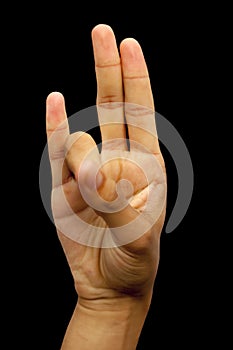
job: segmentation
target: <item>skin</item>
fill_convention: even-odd
[[[48,95],[46,102],[46,128],[53,183],[52,202],[54,218],[62,225],[57,225],[57,232],[74,280],[74,285],[78,295],[78,301],[63,340],[61,350],[113,349],[111,350],[135,349],[151,302],[153,287],[159,263],[159,243],[165,217],[166,205],[166,174],[163,157],[160,150],[155,123],[146,126],[147,120],[138,115],[134,124],[128,122],[128,134],[131,145],[130,152],[125,140],[126,134],[126,126],[123,120],[123,102],[136,105],[154,111],[154,102],[147,68],[141,47],[135,39],[129,38],[122,41],[118,49],[113,31],[109,26],[101,24],[93,28],[91,33],[96,71],[97,91],[97,103],[99,114],[99,120],[103,145],[100,156],[95,142],[89,134],[78,132],[70,135],[64,98],[60,92],[53,92]],[[65,193],[66,199],[75,214],[90,225],[103,229],[103,238],[109,228],[118,228],[130,223],[140,216],[147,201],[150,185],[141,168],[131,161],[136,159],[143,159],[150,156],[157,160],[163,175],[163,179],[155,174],[151,176],[151,182],[156,181],[155,191],[161,188],[161,196],[156,196],[155,206],[161,209],[155,223],[138,238],[127,243],[108,248],[90,246],[73,240],[60,229],[68,214],[61,204],[61,191]],[[96,186],[100,201],[105,200],[107,205],[117,198],[116,183],[123,178],[131,182],[133,193],[125,208],[112,212],[106,212],[90,206],[85,195],[89,189],[93,190]],[[93,153],[93,158],[98,164],[98,179],[92,176],[93,163],[89,162],[82,170],[82,165],[91,149]],[[146,152],[137,149],[138,143],[148,151]],[[126,112],[126,123],[133,111]],[[118,124],[112,124],[117,116]]]

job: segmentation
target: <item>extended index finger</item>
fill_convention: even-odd
[[[68,175],[69,171],[64,163],[65,155],[65,143],[67,138],[69,134],[69,128],[67,116],[65,106],[64,98],[62,94],[58,92],[53,92],[48,95],[46,102],[46,128],[48,147],[49,156],[51,168],[53,188],[62,184],[64,179]]]
[[[124,83],[125,101],[125,113],[128,126],[129,136],[131,143],[131,148],[137,147],[137,145],[144,147],[149,151],[153,153],[159,153],[160,151],[156,128],[155,122],[154,101],[150,81],[148,70],[140,44],[134,38],[127,38],[121,42],[120,48],[121,54],[123,78]]]

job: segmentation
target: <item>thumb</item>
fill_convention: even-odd
[[[150,220],[140,213],[130,205],[128,199],[131,188],[127,185],[127,181],[121,180],[117,183],[106,176],[102,171],[99,164],[91,160],[85,160],[81,165],[79,169],[78,180],[79,189],[85,202],[99,215],[104,219],[108,227],[108,234],[106,234],[102,243],[102,246],[107,247],[124,245],[132,242],[138,239],[145,233],[149,232],[152,226]]]

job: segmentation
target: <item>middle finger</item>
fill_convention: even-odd
[[[102,148],[113,142],[108,142],[104,145],[104,141],[114,140],[116,147],[122,149],[126,149],[124,116],[123,99],[123,87],[121,67],[121,62],[116,42],[115,36],[112,29],[108,25],[100,24],[93,28],[92,33],[92,37],[95,65],[97,85],[97,107],[101,133],[103,143]]]

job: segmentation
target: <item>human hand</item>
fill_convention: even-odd
[[[100,153],[94,140],[89,134],[81,132],[70,134],[63,96],[59,93],[51,93],[47,99],[46,117],[49,152],[53,183],[52,198],[53,215],[58,234],[74,279],[75,286],[78,296],[78,307],[86,310],[90,309],[94,312],[123,310],[132,308],[139,309],[139,319],[144,320],[150,302],[159,261],[159,244],[165,216],[166,198],[166,175],[163,157],[160,150],[156,129],[154,114],[154,104],[148,72],[141,48],[135,39],[126,39],[121,42],[119,55],[113,31],[106,25],[97,25],[92,32],[92,37],[96,70],[97,88],[97,107],[102,139],[102,148]],[[125,140],[128,131],[129,143]]]

